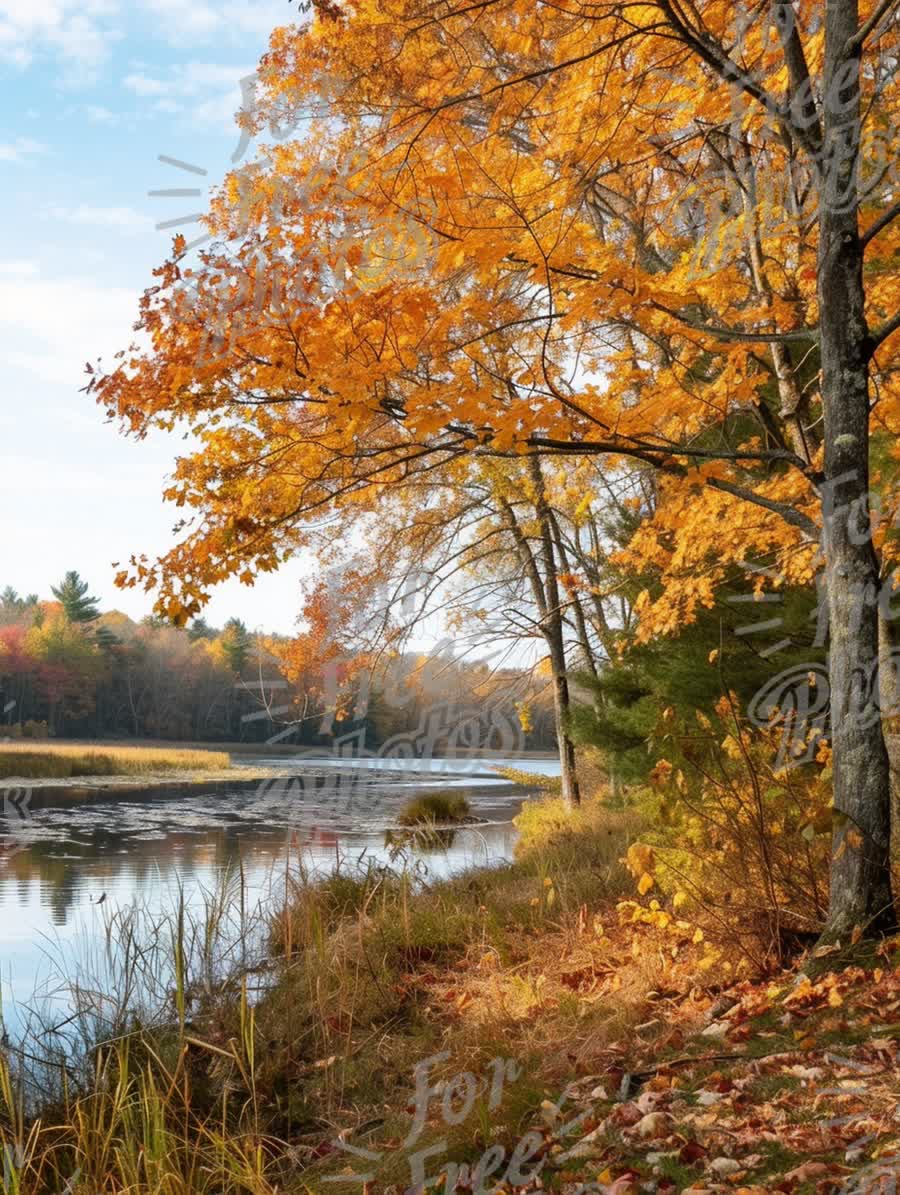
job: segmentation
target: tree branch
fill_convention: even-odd
[[[676,319],[681,323],[695,331],[712,336],[718,339],[754,343],[778,343],[796,341],[815,342],[818,338],[818,329],[814,328],[785,332],[754,333],[723,326],[710,325],[689,319],[655,300],[651,300],[651,306]]]
[[[821,123],[812,90],[808,65],[802,41],[799,34],[792,4],[781,1],[773,5],[790,83],[791,98],[788,103],[789,110],[794,113],[797,96],[802,97],[802,108],[801,117],[804,128],[812,132],[817,149],[821,149],[823,136]]]
[[[739,499],[752,503],[779,515],[785,522],[800,529],[813,541],[818,542],[821,530],[813,521],[792,507],[785,504],[768,499],[721,479],[710,478],[705,482],[710,487],[719,490]]]
[[[843,56],[849,58],[859,51],[870,34],[897,3],[897,0],[883,0],[859,29],[855,35],[848,40],[844,47]]]
[[[818,153],[818,147],[808,131],[793,121],[789,112],[731,58],[720,43],[707,31],[692,28],[682,16],[676,12],[671,0],[660,0],[659,6],[666,15],[672,27],[686,46],[717,73],[727,83],[737,83],[743,91],[757,101],[770,113],[775,115],[813,157]]]
[[[900,201],[888,209],[861,235],[860,242],[862,250],[895,219],[900,215]]]
[[[659,466],[661,461],[682,456],[711,460],[734,461],[782,461],[805,471],[808,466],[802,458],[788,449],[733,451],[687,447],[677,444],[653,444],[628,437],[625,441],[559,440],[548,437],[532,436],[526,441],[534,447],[551,449],[559,453],[589,455],[597,454],[633,456]]]
[[[871,357],[883,341],[887,339],[891,334],[900,328],[900,312],[898,312],[879,327],[872,331],[867,338],[868,357]]]

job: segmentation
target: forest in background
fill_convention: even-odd
[[[10,585],[0,592],[0,738],[120,738],[225,743],[278,743],[327,748],[343,736],[362,734],[361,744],[369,751],[422,726],[437,701],[473,716],[479,710],[489,711],[485,728],[467,741],[489,745],[490,721],[502,718],[506,732],[502,742],[495,734],[492,745],[542,750],[555,749],[552,708],[545,682],[524,669],[495,669],[477,660],[468,662],[407,652],[393,656],[361,691],[360,674],[371,655],[348,647],[339,669],[292,663],[289,680],[284,673],[293,642],[283,637],[254,634],[236,617],[218,629],[197,618],[186,630],[152,614],[137,622],[117,610],[103,611],[77,572],[68,572],[46,601],[35,594],[21,595]],[[521,730],[516,703],[527,701],[530,713],[527,730]],[[439,750],[449,744],[439,734],[430,745]],[[511,736],[508,727],[514,723],[521,733]]]

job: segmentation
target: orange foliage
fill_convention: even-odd
[[[535,5],[529,0],[501,0],[425,16],[411,0],[353,0],[318,6],[310,26],[277,29],[261,68],[262,102],[243,122],[254,132],[317,111],[306,135],[270,145],[228,177],[206,220],[214,242],[192,266],[181,237],[142,303],[140,325],[152,348],[123,355],[114,371],[91,382],[99,401],[134,434],[186,423],[201,445],[179,460],[167,497],[189,513],[183,540],[159,562],[137,558],[119,581],[159,588],[159,610],[180,620],[198,612],[213,584],[233,574],[248,582],[318,535],[314,523],[326,508],[347,518],[437,470],[462,478],[476,456],[557,450],[599,453],[614,472],[626,456],[651,463],[663,474],[657,506],[625,556],[660,566],[666,594],[641,609],[646,633],[671,630],[708,602],[717,577],[751,554],[766,553],[792,581],[811,575],[815,504],[812,480],[821,466],[816,345],[817,191],[808,143],[791,112],[774,117],[754,96],[782,97],[788,84],[785,56],[767,8],[737,29],[738,9],[722,0],[702,6],[703,38],[691,42],[672,5]],[[889,67],[898,35],[887,27],[866,51],[863,223],[872,227],[883,209],[886,133],[899,86]],[[873,241],[867,284],[871,326],[889,319],[895,307],[900,223],[887,223]],[[894,436],[898,428],[898,384],[887,343],[878,353],[876,427]],[[818,82],[823,52],[819,5],[803,0],[793,7],[807,65]],[[731,84],[714,65],[712,46],[732,49]],[[779,354],[770,337],[793,336]]]

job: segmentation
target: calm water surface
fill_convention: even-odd
[[[412,849],[408,859],[424,876],[443,876],[472,865],[501,863],[511,857],[515,836],[512,820],[528,793],[497,776],[491,768],[506,763],[544,774],[559,774],[557,761],[390,760],[388,768],[379,759],[247,759],[246,766],[272,765],[284,773],[262,782],[179,786],[105,794],[60,789],[33,791],[26,802],[5,800],[0,819],[0,973],[3,1025],[15,1040],[36,1000],[57,1003],[64,1014],[67,1000],[59,985],[62,974],[72,974],[97,952],[112,918],[138,904],[151,918],[175,908],[180,891],[188,908],[198,912],[227,876],[242,874],[247,904],[263,902],[283,876],[287,860],[321,872],[362,862],[391,862],[390,832],[403,805],[413,796],[450,788],[466,795],[480,824],[458,830],[444,849]]]

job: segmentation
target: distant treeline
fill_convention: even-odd
[[[0,738],[53,736],[63,738],[132,738],[219,742],[283,742],[288,744],[327,746],[337,737],[362,732],[368,750],[398,736],[413,735],[429,723],[430,711],[446,708],[482,712],[482,728],[467,727],[464,738],[471,743],[481,734],[486,745],[552,750],[556,746],[549,700],[525,673],[509,670],[498,676],[485,665],[404,655],[392,662],[389,678],[356,674],[356,680],[338,691],[314,669],[287,682],[279,664],[279,650],[289,646],[288,638],[253,635],[237,617],[216,628],[199,619],[183,630],[150,616],[137,623],[118,611],[103,612],[78,573],[70,572],[52,591],[52,600],[18,594],[11,586],[0,592]],[[432,730],[431,746],[440,751],[447,741]],[[524,698],[529,718],[519,720]]]

